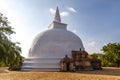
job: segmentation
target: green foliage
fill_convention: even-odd
[[[89,55],[89,58],[93,58],[91,59],[96,58],[100,58],[102,62],[101,61],[102,66],[107,67],[114,67],[120,64],[120,43],[108,43],[107,45],[103,46],[102,51],[105,53],[102,54],[98,53],[94,53]]]
[[[100,54],[101,53],[93,53],[94,54],[90,54],[88,57],[92,59],[94,58],[95,59],[99,58]]]
[[[102,51],[103,49],[104,55],[101,56],[102,61],[102,65],[105,66],[116,66],[118,60],[120,60],[120,43],[108,43],[107,45],[103,46]]]
[[[10,70],[12,70],[18,68],[21,64],[22,60],[23,62],[23,57],[19,54],[21,53],[21,49],[18,45],[20,44],[17,42],[12,42],[10,36],[10,35],[15,33],[11,27],[10,25],[9,27],[9,23],[6,17],[2,16],[4,15],[0,13],[0,66],[8,66]]]

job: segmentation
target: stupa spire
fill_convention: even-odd
[[[61,21],[59,10],[58,7],[57,7],[55,15],[54,21],[58,22],[62,22]]]

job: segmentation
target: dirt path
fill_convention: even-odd
[[[117,68],[112,68],[106,67],[108,68],[103,68],[103,70],[99,71],[88,71],[72,72],[27,72],[11,71],[3,73],[0,73],[0,80],[120,80],[120,67],[119,69]]]

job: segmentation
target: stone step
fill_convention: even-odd
[[[49,63],[47,62],[52,63],[59,63],[60,62],[60,58],[27,58],[29,59],[25,59],[24,63]]]
[[[58,63],[24,63],[21,68],[60,68],[60,64]]]
[[[34,72],[32,71],[39,72],[56,72],[60,71],[60,68],[24,68],[20,70],[23,71],[31,71]]]

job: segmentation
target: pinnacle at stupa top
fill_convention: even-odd
[[[48,26],[48,29],[62,29],[66,30],[67,28],[67,24],[63,23],[61,23],[61,20],[59,11],[58,7],[57,7],[54,19],[52,23]]]
[[[54,21],[58,22],[62,22],[61,21],[59,10],[58,7],[57,7],[55,15]]]

